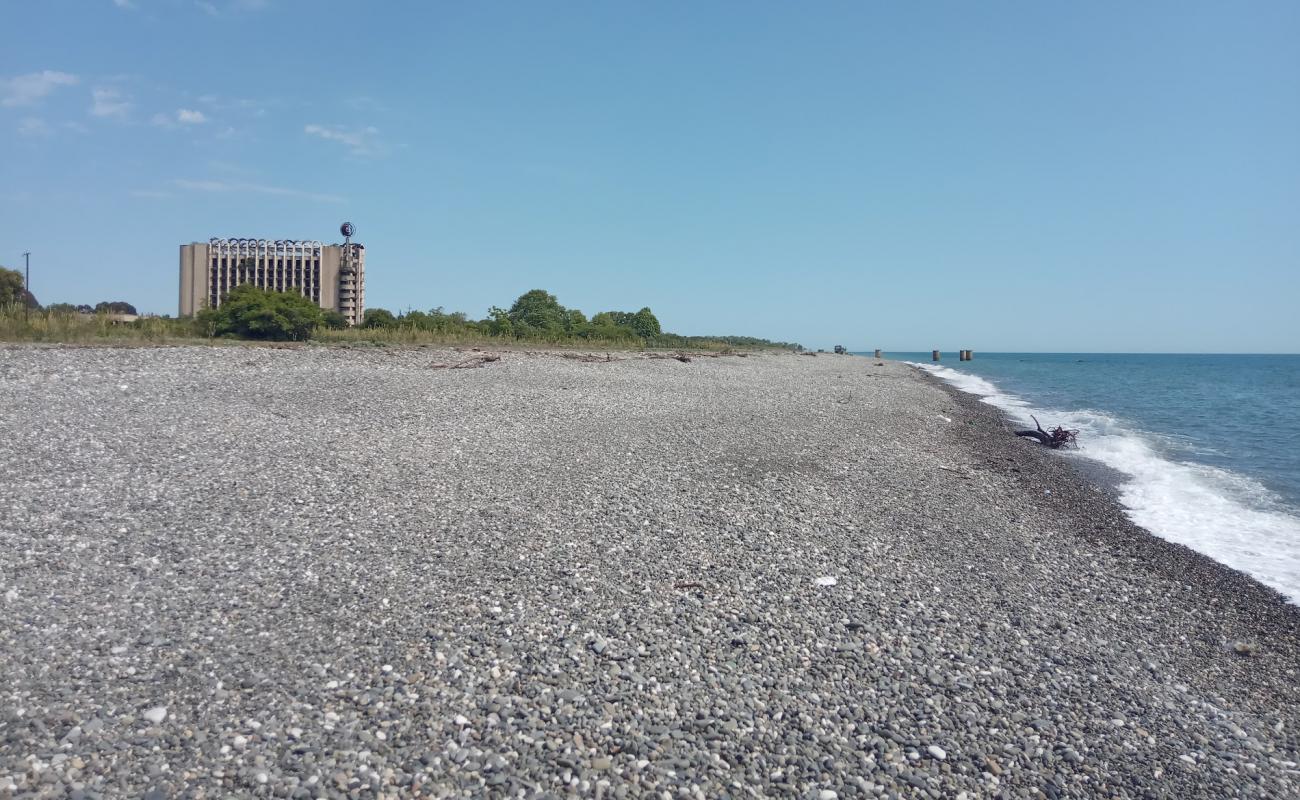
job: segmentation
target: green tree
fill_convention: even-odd
[[[579,335],[588,328],[590,324],[583,312],[577,309],[566,309],[564,317],[564,326],[565,332],[571,335]]]
[[[25,289],[24,275],[19,271],[5,268],[0,265],[0,307],[15,304],[24,305],[29,308],[40,308],[39,304],[34,296]]]
[[[8,305],[21,302],[23,298],[24,286],[24,279],[21,272],[0,266],[0,305]]]
[[[348,327],[347,321],[343,314],[335,310],[331,309],[322,311],[322,320],[324,327],[334,330],[340,330]]]
[[[382,328],[393,328],[398,326],[398,319],[389,311],[382,308],[373,308],[366,310],[361,327],[369,329]]]
[[[652,339],[660,336],[662,332],[659,322],[649,307],[645,307],[637,312],[610,311],[597,313],[592,319],[592,324],[601,327],[612,326],[626,330],[643,339]]]
[[[138,313],[135,307],[131,304],[125,301],[103,301],[96,304],[94,308],[95,313],[101,313],[124,314],[137,315]]]
[[[562,335],[565,329],[566,309],[560,304],[555,296],[541,289],[537,289],[526,292],[517,299],[508,312],[508,316],[516,336],[538,335],[547,336],[555,336]]]
[[[46,312],[54,314],[68,315],[77,314],[79,310],[77,306],[69,303],[55,303],[44,308]]]
[[[629,325],[637,335],[647,339],[658,337],[662,333],[659,321],[648,307],[644,307],[633,315]]]
[[[488,311],[489,317],[481,321],[480,326],[485,329],[493,336],[511,337],[515,335],[514,328],[507,311],[493,305]]]
[[[420,330],[430,331],[439,329],[439,320],[435,315],[416,310],[407,312],[399,317],[399,321],[402,326]]]
[[[254,339],[306,341],[315,329],[324,322],[324,315],[318,306],[297,292],[278,292],[261,289],[252,284],[242,284],[230,290],[218,308],[202,310],[198,316],[199,322],[214,336],[233,336]]]

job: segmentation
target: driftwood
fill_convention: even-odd
[[[463,360],[459,362],[449,363],[431,363],[428,368],[433,369],[464,369],[479,368],[488,363],[499,361],[502,357],[497,354],[486,353]]]
[[[653,360],[663,360],[670,359],[677,360],[684,363],[688,363],[692,361],[692,358],[682,353],[669,354],[650,352],[646,357]]]
[[[1075,430],[1068,430],[1058,426],[1050,431],[1045,431],[1037,419],[1031,415],[1036,425],[1036,430],[1021,430],[1014,432],[1017,436],[1036,439],[1043,445],[1053,449],[1058,449],[1062,447],[1077,447],[1076,437],[1079,431]]]
[[[603,355],[598,355],[586,353],[561,353],[561,358],[589,363],[607,363],[620,360],[607,353]]]

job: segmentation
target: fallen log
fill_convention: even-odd
[[[1043,445],[1053,449],[1058,449],[1064,447],[1077,447],[1076,438],[1079,430],[1068,430],[1058,426],[1050,431],[1045,431],[1037,419],[1031,414],[1036,426],[1036,430],[1019,430],[1014,432],[1017,436],[1036,439]]]

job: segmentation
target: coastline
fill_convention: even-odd
[[[1124,476],[1106,465],[1069,458],[1013,434],[1017,426],[1005,412],[923,370],[914,368],[918,377],[946,393],[967,414],[979,421],[984,435],[975,438],[971,445],[992,459],[1004,458],[1008,464],[1024,462],[1018,469],[1003,469],[1003,476],[1021,483],[1027,500],[1037,501],[1044,490],[1053,492],[1052,512],[1068,519],[1076,533],[1091,540],[1126,548],[1172,584],[1182,583],[1188,576],[1198,579],[1192,586],[1197,591],[1187,597],[1217,604],[1226,596],[1245,602],[1249,610],[1241,619],[1266,620],[1292,636],[1300,635],[1300,607],[1288,602],[1283,594],[1246,574],[1182,544],[1165,539],[1130,521],[1112,481],[1124,481]],[[1106,473],[1115,473],[1110,481]]]
[[[928,796],[1286,796],[1298,791],[1300,610],[1252,579],[1131,524],[1113,498],[1065,459],[1009,434],[998,410],[902,363],[827,354],[585,362],[556,353],[516,353],[476,370],[430,370],[457,354],[432,350],[205,348],[65,350],[0,348],[0,473],[16,498],[0,540],[0,673],[13,677],[0,696],[0,786],[113,794],[150,790],[344,797],[564,792]]]

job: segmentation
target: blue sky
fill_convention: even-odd
[[[5,4],[6,38],[0,54],[0,263],[21,267],[21,251],[32,250],[33,290],[42,302],[127,299],[146,311],[176,313],[177,245],[216,236],[336,239],[339,222],[353,220],[368,252],[367,304],[395,309],[443,307],[476,315],[537,287],[586,312],[651,306],[667,329],[689,334],[738,333],[849,348],[1110,351],[1300,351],[1300,3],[686,3],[350,3],[296,0],[46,0]]]

